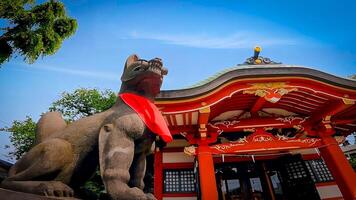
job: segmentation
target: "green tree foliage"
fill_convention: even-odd
[[[351,156],[351,158],[349,160],[350,163],[355,172],[356,172],[356,155],[355,155]]]
[[[98,89],[91,89],[82,88],[74,90],[73,92],[63,92],[60,99],[52,103],[51,107],[48,109],[51,111],[58,111],[62,113],[65,120],[69,123],[80,118],[92,115],[96,113],[101,112],[108,109],[115,103],[117,96],[115,93],[110,90],[99,91]],[[10,153],[10,156],[14,156],[18,159],[31,148],[35,140],[35,135],[36,123],[29,116],[23,121],[14,121],[11,127],[6,127],[0,130],[6,131],[11,133],[10,138],[11,142],[15,148],[15,151]],[[85,183],[84,187],[79,191],[75,191],[85,199],[97,199],[104,190],[99,171],[97,171],[91,179]]]
[[[37,5],[35,4],[35,0],[0,0],[0,19],[6,20],[6,27],[1,27],[0,36],[0,65],[11,58],[12,55],[17,52],[25,58],[23,59],[29,63],[33,63],[40,56],[45,56],[54,54],[60,47],[64,39],[65,39],[74,34],[77,28],[77,23],[75,19],[69,18],[66,14],[64,4],[58,1],[53,0]]]
[[[70,93],[66,92],[62,93],[61,98],[53,103],[49,110],[52,111],[58,111],[62,113],[66,121],[71,121],[76,120],[81,118],[92,115],[96,113],[104,111],[108,109],[115,103],[117,96],[115,93],[109,90],[100,91],[96,89],[89,89],[81,88],[74,91]]]
[[[27,116],[25,120],[22,121],[18,120],[13,121],[12,126],[10,127],[1,128],[2,131],[11,132],[10,138],[11,144],[15,147],[15,151],[9,153],[11,157],[15,157],[15,159],[19,159],[22,155],[30,149],[34,143],[35,139],[35,134],[36,124],[32,119],[31,117]]]

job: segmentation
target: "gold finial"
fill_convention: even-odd
[[[254,56],[252,57],[256,60],[257,58],[258,60],[259,54],[261,51],[261,47],[260,46],[256,46],[254,49]],[[259,62],[258,64],[260,64]]]
[[[245,60],[244,64],[251,65],[259,65],[276,64],[280,64],[282,63],[272,61],[268,58],[260,56],[259,55],[262,50],[263,49],[259,46],[255,46],[254,49],[254,55],[251,57],[246,59],[246,62]]]
[[[263,49],[259,46],[256,46],[254,49],[254,51],[259,52]]]

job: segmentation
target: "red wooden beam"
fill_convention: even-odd
[[[211,131],[218,131],[218,130],[226,132],[230,132],[243,131],[244,129],[253,128],[269,127],[280,128],[291,128],[297,125],[302,125],[309,135],[318,135],[312,131],[311,127],[315,127],[315,125],[310,122],[309,123],[309,119],[304,120],[303,118],[297,118],[293,120],[290,118],[292,122],[287,121],[288,118],[282,118],[265,118],[243,119],[239,120],[235,122],[231,121],[232,122],[225,121],[224,125],[221,121],[221,124],[211,123],[207,124],[207,128]],[[197,133],[199,128],[196,124],[195,126],[189,126],[169,127],[172,135],[177,135],[185,131],[189,136],[190,135]],[[339,125],[356,123],[356,119],[341,119],[339,120],[332,120],[331,123],[333,125]],[[287,120],[284,123],[283,120]]]
[[[332,124],[339,125],[344,125],[356,123],[356,119],[340,119],[338,120],[332,120]]]
[[[227,144],[221,144],[210,146],[212,154],[244,154],[255,153],[262,152],[260,153],[276,152],[292,150],[299,149],[303,149],[320,147],[321,145],[320,139],[310,138],[306,139],[293,139],[286,141],[278,141],[280,140],[261,142],[256,142],[248,144],[243,145],[239,145],[231,147],[232,148],[222,150],[221,148],[226,148]]]
[[[207,135],[207,131],[206,124],[208,123],[210,114],[210,107],[206,107],[199,110],[198,120],[199,128],[198,130],[201,138],[205,138],[209,135]]]
[[[289,128],[293,127],[297,125],[303,125],[307,119],[306,118],[289,116],[291,117],[286,117],[264,118],[253,118],[230,121],[214,122],[207,124],[207,128],[212,130],[210,131],[218,131],[218,130],[226,132],[232,132],[241,131],[245,129],[254,128],[262,128],[266,127],[281,128]]]
[[[211,154],[239,154],[262,153],[266,153],[270,152],[274,153],[283,152],[291,150],[300,149],[317,148],[322,146],[321,139],[315,138],[306,138],[302,139],[298,138],[289,138],[281,136],[276,137],[266,132],[259,128],[256,132],[246,138],[241,139],[237,141],[218,144],[212,145],[208,147]]]
[[[186,197],[184,198],[189,197],[196,197],[197,195],[198,194],[194,192],[192,193],[165,193],[164,192],[163,197],[184,197],[182,198]]]
[[[198,149],[197,155],[197,159],[199,164],[200,189],[202,197],[203,200],[214,199],[218,199],[218,195],[217,186],[215,178],[215,174],[213,158],[212,154],[211,154],[209,146],[205,145],[200,145],[196,148]]]
[[[166,147],[161,150],[163,152],[183,152],[184,151],[184,147]]]
[[[193,169],[194,167],[194,163],[192,162],[190,163],[164,163],[163,166],[164,169]],[[184,150],[180,151],[183,152],[183,151]]]
[[[196,125],[192,126],[173,126],[175,127],[169,126],[170,133],[173,135],[178,135],[183,132],[191,133],[194,132],[194,133],[197,132],[198,128],[198,126]]]
[[[237,162],[241,162],[257,160],[271,160],[279,158],[279,157],[284,155],[285,154],[277,155],[263,155],[257,156],[252,159],[252,157],[250,156],[240,156],[236,154],[237,155],[231,156],[224,156],[224,159],[221,158],[223,157],[213,157],[214,163],[226,163]]]
[[[325,136],[327,137],[322,137],[322,142],[324,146],[320,149],[320,153],[325,162],[333,176],[345,200],[346,199],[356,199],[356,174],[353,169],[337,142],[334,138],[330,136]],[[322,133],[319,135],[327,135]]]
[[[252,107],[251,107],[250,111],[252,116],[258,116],[256,115],[258,111],[262,108],[266,101],[267,100],[263,97],[259,97]]]
[[[157,148],[155,149],[154,162],[154,195],[157,199],[158,200],[162,200],[163,188],[163,157],[162,152]]]
[[[340,100],[333,103],[332,103],[328,106],[327,106],[329,109],[322,108],[326,110],[321,112],[315,112],[317,113],[308,119],[308,120],[307,124],[314,125],[317,123],[318,123],[324,119],[329,117],[330,121],[332,117],[338,113],[344,111],[353,105],[355,104],[348,104],[341,100]]]
[[[199,124],[207,124],[209,119],[210,113],[210,109],[208,106],[207,108],[201,109],[199,110],[198,123]]]

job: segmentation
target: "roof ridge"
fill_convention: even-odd
[[[231,67],[227,67],[216,73],[192,85],[181,88],[182,89],[189,89],[193,88],[198,87],[205,84],[210,82],[227,73],[232,71],[240,69],[252,68],[256,68],[273,67],[296,67],[296,65],[275,64],[257,65],[250,65],[242,64],[238,64],[236,65]],[[309,67],[299,66],[297,67],[302,67],[307,68]]]

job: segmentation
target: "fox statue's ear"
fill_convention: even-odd
[[[129,56],[126,61],[125,65],[125,69],[133,63],[137,61],[139,58],[136,54],[133,54]]]

